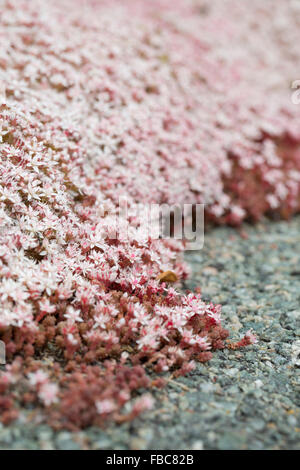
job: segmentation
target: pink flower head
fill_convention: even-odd
[[[134,404],[133,410],[137,413],[140,413],[144,411],[150,410],[153,408],[155,401],[153,397],[149,394],[146,394],[138,398]]]
[[[48,374],[41,370],[38,370],[38,371],[31,373],[28,374],[28,377],[29,381],[32,386],[41,385],[47,383],[49,379],[48,378]]]
[[[249,344],[255,344],[259,341],[258,340],[254,333],[250,330],[248,330],[245,335],[245,338],[248,340]]]
[[[41,385],[41,386],[38,393],[39,397],[46,407],[51,405],[57,402],[58,400],[58,393],[59,389],[56,383],[45,383]]]
[[[98,413],[101,414],[107,414],[111,413],[116,410],[117,407],[115,402],[113,400],[109,399],[104,399],[100,401],[97,401],[96,404],[96,408]]]

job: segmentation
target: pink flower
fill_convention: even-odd
[[[245,337],[249,342],[249,344],[256,344],[258,341],[257,337],[255,336],[251,330],[248,330],[245,335]]]
[[[76,310],[72,306],[68,307],[67,312],[64,316],[66,318],[72,323],[78,322],[82,322],[83,321],[80,315],[80,310]]]
[[[111,413],[117,409],[116,403],[113,400],[109,399],[104,399],[100,401],[97,401],[96,404],[96,408],[98,413],[101,414],[107,414]]]
[[[50,314],[55,312],[56,310],[56,309],[55,305],[51,304],[49,300],[50,299],[44,299],[40,301],[39,304],[41,311],[42,312]]]
[[[48,382],[48,374],[41,370],[36,371],[38,372],[29,373],[28,376],[30,384],[33,386],[44,384]]]
[[[136,400],[133,407],[134,412],[139,413],[144,412],[142,411],[147,411],[152,409],[155,403],[155,401],[153,397],[149,394],[146,394]]]
[[[42,384],[40,388],[38,393],[39,397],[46,407],[57,402],[58,400],[58,393],[59,389],[56,383],[46,383]]]

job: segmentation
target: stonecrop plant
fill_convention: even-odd
[[[6,345],[6,364],[0,375],[0,419],[5,425],[22,415],[38,422],[45,420],[55,428],[79,429],[113,420],[120,423],[131,419],[153,406],[152,388],[164,386],[167,377],[186,374],[195,367],[195,363],[208,361],[215,350],[227,347],[234,349],[252,344],[257,340],[251,330],[237,343],[228,342],[228,332],[221,324],[221,306],[203,302],[200,292],[181,294],[177,286],[162,281],[160,274],[170,269],[180,279],[186,279],[189,271],[180,258],[185,243],[172,239],[142,239],[143,225],[133,216],[138,203],[206,203],[207,221],[238,225],[245,219],[256,220],[265,214],[277,213],[286,218],[299,209],[300,181],[300,109],[290,100],[290,83],[299,71],[300,8],[296,0],[263,1],[215,0],[85,0],[0,0],[0,338]],[[121,196],[126,197],[129,208],[129,238],[113,238],[115,216],[120,216],[118,203]]]

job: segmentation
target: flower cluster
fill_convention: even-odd
[[[126,2],[119,0],[51,0],[2,0],[0,14],[0,337],[6,344],[8,361],[14,360],[0,377],[0,408],[2,422],[15,419],[17,406],[42,408],[53,426],[73,429],[101,423],[109,417],[118,421],[132,418],[153,404],[148,394],[136,399],[137,391],[164,384],[159,374],[171,370],[176,375],[188,373],[197,361],[204,362],[210,359],[212,351],[225,347],[228,333],[221,325],[221,306],[203,302],[199,293],[183,295],[159,280],[160,273],[172,269],[178,278],[184,278],[188,271],[179,256],[184,247],[182,243],[168,240],[141,239],[142,226],[130,215],[128,240],[113,237],[115,216],[119,215],[119,196],[126,196],[131,215],[139,203],[208,203],[208,217],[215,222],[238,224],[247,217],[257,218],[272,210],[286,216],[299,209],[300,169],[300,109],[291,103],[287,83],[295,74],[294,65],[299,58],[299,11],[297,1],[278,0],[275,12],[271,0],[253,2],[190,0],[133,0]],[[234,349],[256,342],[249,331],[240,342],[228,346]],[[150,382],[146,370],[151,369],[158,373],[157,379]]]

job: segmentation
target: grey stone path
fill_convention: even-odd
[[[192,289],[201,284],[204,299],[223,304],[223,322],[230,329],[232,338],[239,338],[248,328],[253,328],[259,338],[259,344],[240,351],[222,351],[215,353],[212,361],[205,365],[200,365],[190,376],[170,383],[167,389],[156,393],[156,409],[132,423],[118,427],[114,426],[105,431],[93,429],[73,435],[67,432],[54,433],[46,426],[35,427],[18,423],[9,428],[0,428],[0,448],[47,448],[70,449],[74,448],[113,449],[300,449],[300,221],[299,216],[290,222],[268,222],[256,226],[243,228],[248,238],[243,238],[234,230],[227,228],[215,229],[206,236],[204,249],[199,252],[189,252],[186,257],[194,272],[186,287]]]

